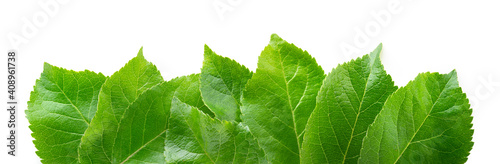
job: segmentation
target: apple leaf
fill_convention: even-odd
[[[468,100],[458,84],[457,75],[455,70],[448,74],[428,73],[419,74],[414,81],[409,82],[405,87],[399,89],[392,95],[387,100],[380,113],[368,130],[362,146],[359,163],[465,163],[468,155],[473,145],[471,141],[473,132],[471,123],[472,119],[470,106]]]
[[[165,154],[167,163],[266,163],[264,155],[262,150],[254,139],[247,127],[240,123],[214,119],[199,110],[195,107],[188,105],[175,97],[172,101],[171,114],[169,120],[170,121],[166,136],[165,145]]]
[[[30,100],[28,103],[28,110],[26,110],[26,116],[31,124],[29,128],[33,131],[32,135],[35,139],[33,142],[38,150],[37,155],[42,159],[42,163],[78,163],[78,146],[85,131],[88,127],[90,122],[94,116],[97,109],[98,95],[102,85],[106,79],[105,75],[95,73],[87,70],[78,72],[57,67],[45,63],[44,70],[31,93]]]
[[[117,134],[125,112],[130,109],[130,105],[136,101],[137,97],[145,91],[158,84],[164,81],[160,73],[153,64],[145,60],[142,53],[142,47],[137,56],[128,62],[125,66],[108,78],[103,85],[99,95],[98,110],[88,129],[87,129],[80,145],[79,154],[80,163],[116,163],[118,159],[113,158],[117,156],[114,153],[113,148],[116,142]]]
[[[324,73],[322,69],[308,53],[285,41],[274,34],[271,38],[270,44],[264,50],[259,58],[258,67],[255,73],[248,82],[243,93],[242,108],[242,119],[244,123],[248,125],[252,133],[256,138],[264,151],[267,159],[272,163],[299,163],[301,144],[304,131],[307,121],[316,104],[316,96],[324,78]]]
[[[281,163],[289,164],[308,163],[465,163],[473,145],[472,114],[468,99],[459,86],[456,71],[447,74],[431,73],[422,73],[404,87],[398,88],[384,69],[380,57],[382,46],[378,46],[372,53],[339,65],[326,76],[323,70],[309,53],[273,34],[269,43],[259,57],[255,73],[230,58],[219,56],[206,45],[201,73],[178,77],[165,82],[156,66],[144,58],[142,50],[122,68],[109,77],[87,70],[78,72],[57,67],[45,63],[44,70],[31,93],[26,112],[37,153],[43,163],[97,163],[101,164],[150,163]]]
[[[218,55],[207,46],[205,46],[204,60],[201,72],[200,87],[203,99],[206,104],[215,114],[216,118],[223,120],[232,121],[234,120],[241,121],[240,117],[241,95],[247,81],[251,78],[252,74],[246,67],[241,65],[235,61]]]
[[[301,159],[302,163],[356,163],[360,152],[362,141],[368,127],[374,120],[376,116],[380,111],[387,97],[393,93],[397,88],[392,80],[391,76],[386,73],[379,58],[382,47],[380,44],[372,53],[347,63],[337,66],[326,78],[320,90],[317,98],[316,107],[311,116],[306,127]]]

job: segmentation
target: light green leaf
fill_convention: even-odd
[[[324,73],[322,69],[308,53],[285,41],[274,34],[271,38],[270,44],[264,50],[259,58],[258,67],[254,75],[248,82],[245,90],[243,94],[242,107],[242,119],[244,123],[248,125],[252,133],[257,139],[260,145],[265,152],[267,160],[273,163],[299,163],[300,152],[303,134],[307,121],[316,104],[316,97],[324,77]]]
[[[223,120],[234,121],[232,120],[241,121],[240,118],[241,110],[240,112],[241,100],[240,102],[241,94],[247,82],[251,77],[252,73],[246,67],[241,65],[235,61],[228,58],[217,55],[209,47],[205,45],[204,60],[201,72],[201,77],[200,81],[201,85],[200,89],[202,94],[203,99],[206,104],[215,114],[216,118]]]
[[[233,60],[220,56],[205,46],[205,58],[201,73],[175,78],[166,83],[154,65],[143,58],[142,50],[122,68],[109,77],[89,71],[76,72],[45,64],[44,70],[31,93],[26,113],[36,148],[42,163],[160,163],[283,163],[287,164],[314,163],[465,163],[472,147],[472,112],[467,98],[459,86],[455,70],[448,74],[424,73],[419,75],[405,87],[398,89],[384,69],[380,60],[381,45],[370,54],[337,66],[326,78],[323,70],[307,52],[273,34],[270,42],[261,53],[255,74]]]
[[[172,101],[171,114],[169,119],[170,123],[167,132],[165,143],[165,154],[167,163],[253,163],[266,163],[263,152],[257,144],[247,127],[240,123],[224,121],[212,118],[201,112],[196,108],[184,103],[180,100],[174,97]]]
[[[98,95],[102,85],[106,79],[104,75],[95,73],[87,70],[85,71],[77,72],[53,66],[49,64],[45,63],[44,70],[31,93],[30,100],[28,103],[28,110],[26,110],[26,115],[30,123],[30,128],[33,132],[32,135],[35,139],[33,142],[38,150],[37,154],[42,159],[42,163],[78,163],[78,146],[83,135],[94,115],[97,109]]]
[[[164,82],[148,90],[147,90],[136,99],[125,112],[116,132],[116,138],[115,138],[111,156],[109,156],[111,163],[165,163],[163,152],[163,146],[165,138],[165,132],[168,125],[167,116],[168,118],[170,103],[168,102],[173,96],[173,91],[174,87],[169,83]],[[91,156],[88,156],[90,161],[95,163]],[[106,135],[105,137],[101,139],[106,139]]]
[[[163,81],[163,79],[154,65],[143,58],[142,47],[137,56],[130,61],[121,69],[106,80],[99,95],[98,110],[95,116],[86,132],[82,140],[79,151],[80,158],[80,162],[85,163],[115,163],[120,160],[117,156],[113,150],[117,139],[117,132],[120,128],[120,124],[122,121],[125,112],[130,109],[130,105],[134,102],[140,94]]]
[[[356,163],[359,157],[362,141],[368,127],[374,120],[376,116],[380,111],[387,97],[393,93],[397,88],[391,78],[385,71],[379,57],[383,45],[379,45],[371,54],[338,66],[327,76],[319,92],[316,103],[316,107],[311,116],[306,127],[303,144],[301,158],[302,163]]]
[[[113,150],[113,159],[118,159],[112,163],[165,163],[164,149],[165,135],[169,121],[167,120],[170,116],[170,111],[172,99],[175,96],[179,97],[182,101],[192,105],[207,109],[202,102],[199,90],[199,74],[192,74],[192,75],[176,78],[168,82],[164,82],[148,90],[141,94],[125,113],[118,129]]]
[[[359,163],[453,163],[465,163],[473,144],[471,141],[473,132],[471,123],[472,119],[471,115],[472,111],[467,98],[459,86],[456,73],[457,72],[453,71],[449,74],[427,73],[419,74],[414,81],[409,82],[405,87],[399,89],[392,95],[388,99],[374,122],[368,129],[367,134],[363,142]]]
[[[179,86],[177,90],[176,88],[175,95],[176,97],[186,103],[199,109],[213,118],[214,117],[214,113],[207,107],[203,101],[203,99],[200,90],[200,74],[191,74],[191,75],[179,77],[172,80],[170,81],[172,82]]]

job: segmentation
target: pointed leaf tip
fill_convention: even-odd
[[[281,39],[276,33],[274,33],[271,35],[271,39],[276,38],[280,38]]]
[[[52,65],[47,62],[44,62],[44,69],[47,69],[49,67],[54,67]]]
[[[137,57],[139,57],[144,58],[143,53],[143,47],[142,45],[137,55]]]
[[[209,46],[205,44],[204,47],[204,53],[211,53],[212,51],[210,47]]]
[[[375,60],[380,60],[380,54],[382,50],[383,45],[382,44],[381,42],[370,54],[371,61],[370,59],[371,66],[372,65],[373,65]]]
[[[213,55],[214,54],[215,54],[210,48],[209,46],[205,44],[204,49],[204,57],[206,58]]]
[[[457,77],[457,73],[456,69],[454,69],[448,73],[449,76],[457,78],[458,76]]]
[[[381,52],[383,47],[382,43],[381,42],[371,53],[371,55],[374,55],[379,56]]]
[[[280,44],[284,42],[287,42],[285,41],[280,37],[276,34],[272,34],[271,37],[270,43],[268,44],[272,45],[276,45]]]

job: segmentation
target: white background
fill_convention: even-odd
[[[286,40],[309,52],[328,73],[336,65],[368,53],[380,43],[384,44],[382,62],[397,85],[403,86],[419,73],[428,71],[446,73],[454,69],[458,71],[460,84],[472,102],[473,108],[474,146],[467,163],[500,163],[498,156],[500,141],[499,125],[500,71],[499,67],[500,51],[500,3],[491,1],[471,1],[467,2],[418,0],[349,1],[337,2],[317,1],[313,2],[299,1],[204,0],[194,1],[145,2],[103,1],[90,0],[76,1],[36,0],[32,1],[10,0],[0,2],[0,52],[6,61],[7,50],[18,47],[19,55],[18,95],[20,106],[17,116],[18,136],[16,157],[7,156],[5,146],[0,146],[0,163],[39,163],[24,113],[32,87],[42,71],[43,62],[74,70],[88,69],[110,75],[136,55],[140,47],[144,45],[144,56],[158,67],[165,79],[199,72],[202,65],[204,44],[208,45],[217,53],[234,59],[252,70],[256,69],[258,56],[267,44],[272,33],[276,33]],[[7,110],[0,110],[0,137],[6,136]],[[23,28],[32,22],[37,30],[29,35],[22,34]],[[390,20],[380,21],[372,13],[390,13]],[[8,39],[14,35],[25,38],[27,42],[15,44]],[[343,45],[352,45],[358,52],[351,54],[342,51]],[[38,3],[54,2],[58,7],[45,10]],[[225,5],[228,10],[220,14],[214,4]],[[366,34],[364,44],[355,43],[355,39]],[[6,70],[1,70],[2,82],[6,82]],[[1,96],[6,96],[6,84],[0,90]],[[0,68],[7,69],[3,61]],[[7,141],[2,139],[0,144],[5,145]]]

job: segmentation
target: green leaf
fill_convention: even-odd
[[[168,123],[169,108],[170,104],[168,101],[173,97],[172,86],[168,83],[163,83],[146,91],[137,98],[123,114],[121,121],[118,125],[118,128],[112,149],[112,153],[109,157],[111,161],[110,163],[165,163],[163,152],[163,143],[165,139],[165,133]],[[91,155],[90,155],[88,160],[95,162]],[[106,139],[106,136],[100,139]]]
[[[363,142],[360,156],[359,163],[465,163],[473,144],[471,141],[473,132],[471,123],[472,119],[471,115],[472,111],[467,98],[459,86],[456,73],[457,72],[453,71],[449,74],[427,73],[419,74],[414,81],[409,82],[405,87],[399,89],[392,95],[388,99],[374,122],[368,129],[367,134]]]
[[[213,118],[214,116],[214,112],[213,112],[207,107],[203,101],[203,99],[200,90],[200,74],[191,74],[191,75],[179,77],[172,80],[170,81],[174,83],[175,83],[179,86],[177,90],[175,92],[176,97],[186,103],[199,109]]]
[[[288,164],[303,163],[465,163],[472,147],[472,110],[466,97],[459,86],[455,70],[448,74],[424,73],[419,75],[405,87],[398,89],[384,69],[380,59],[381,45],[371,53],[355,60],[337,66],[326,78],[323,70],[307,52],[273,34],[270,42],[259,56],[258,67],[255,74],[233,60],[220,56],[205,45],[204,61],[201,73],[175,78],[166,83],[154,65],[143,58],[142,50],[122,68],[109,77],[89,71],[76,72],[45,64],[44,70],[31,93],[26,112],[38,154],[43,163],[192,163],[284,163]]]
[[[102,163],[165,163],[164,150],[165,134],[168,124],[167,118],[169,118],[172,99],[175,96],[190,105],[198,107],[207,110],[203,112],[213,115],[203,103],[199,89],[199,74],[194,74],[175,78],[168,82],[164,82],[142,93],[129,107],[123,115],[121,121],[117,124],[118,128],[112,135],[102,132],[106,130],[101,129],[100,134],[96,134],[97,138],[92,138],[92,140],[114,140],[110,155],[104,154],[97,156],[91,152],[87,152],[86,154],[80,153],[81,161],[92,162],[98,161]],[[106,159],[99,159],[94,157],[106,156]],[[109,124],[109,122],[102,122],[99,124]],[[110,138],[106,136],[113,136],[116,138]],[[97,154],[102,152],[93,152]]]
[[[30,100],[28,103],[28,110],[26,110],[26,115],[30,123],[30,128],[33,132],[32,135],[35,139],[33,142],[38,150],[37,154],[42,159],[42,163],[78,163],[78,146],[83,135],[94,115],[97,109],[98,95],[102,85],[106,79],[104,75],[95,73],[87,70],[85,71],[77,72],[53,66],[49,64],[45,63],[44,70],[31,93]]]
[[[118,163],[165,163],[164,149],[165,139],[165,133],[169,124],[167,119],[170,117],[170,111],[172,99],[175,96],[190,105],[196,106],[206,110],[209,109],[203,104],[199,88],[199,74],[193,74],[188,76],[183,76],[161,84],[148,90],[144,93],[132,104],[130,108],[124,116],[120,125],[120,128],[117,133],[117,137],[113,151],[116,158],[120,159]],[[214,115],[209,111],[203,111],[207,113]]]
[[[266,163],[263,152],[257,144],[247,127],[240,123],[224,121],[212,118],[201,112],[196,108],[182,102],[181,100],[174,98],[172,101],[170,120],[165,142],[165,154],[167,163]]]
[[[393,93],[397,88],[391,78],[384,69],[379,57],[383,45],[379,45],[372,53],[338,66],[326,78],[318,94],[316,107],[309,120],[305,132],[301,159],[302,163],[356,163],[359,157],[362,141],[368,127],[374,120],[376,116],[380,111],[387,97]]]
[[[117,156],[113,150],[117,139],[117,132],[119,129],[125,112],[130,109],[130,105],[136,101],[137,97],[145,91],[158,84],[164,81],[160,73],[153,64],[144,59],[141,48],[137,56],[130,61],[121,69],[106,80],[99,95],[98,110],[95,116],[86,132],[82,140],[79,151],[80,158],[80,162],[85,163],[116,163],[119,159],[116,158]]]
[[[246,85],[246,89],[243,94],[242,107],[242,121],[249,126],[249,128],[265,152],[267,160],[273,163],[299,163],[300,149],[304,130],[307,121],[316,104],[316,97],[324,77],[324,73],[322,69],[308,53],[285,41],[274,34],[271,38],[270,44],[264,50],[259,58],[258,67],[255,73]]]
[[[218,55],[205,45],[205,49],[203,66],[201,72],[201,77],[200,81],[201,85],[200,89],[202,94],[203,99],[206,104],[215,114],[216,118],[223,120],[234,121],[232,120],[241,121],[240,117],[241,95],[247,81],[251,78],[252,74],[246,67],[241,65],[235,61]]]
[[[141,94],[125,113],[120,124],[117,133],[113,150],[113,155],[112,159],[117,159],[112,163],[165,163],[164,149],[165,135],[169,121],[167,120],[170,116],[170,111],[172,99],[175,96],[179,97],[182,101],[194,106],[202,108],[208,109],[202,102],[199,90],[199,74],[192,74],[192,75],[176,78],[168,82],[162,83],[148,90]]]

